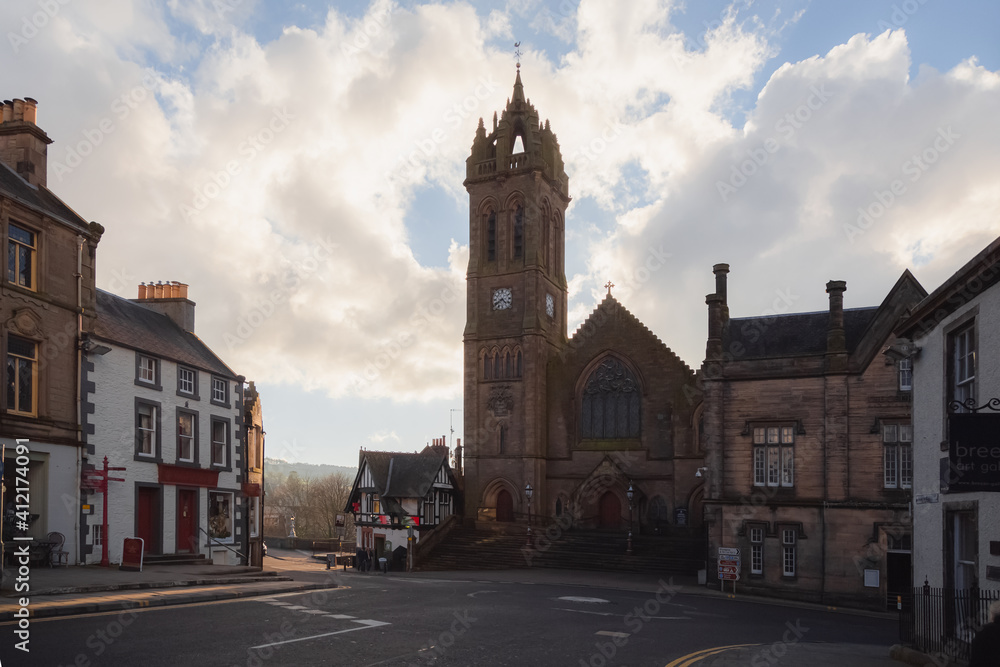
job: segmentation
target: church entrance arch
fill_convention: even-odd
[[[598,527],[603,530],[616,530],[620,528],[621,520],[621,504],[616,494],[610,491],[602,495],[599,501],[599,514]]]
[[[513,499],[510,493],[505,489],[501,489],[498,493],[496,499],[496,522],[511,522],[514,520]]]

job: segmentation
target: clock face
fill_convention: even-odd
[[[494,310],[502,310],[509,309],[512,304],[512,293],[511,288],[499,288],[494,290],[493,294],[492,305]]]
[[[551,294],[546,294],[546,312],[549,317],[554,317],[555,313],[555,309],[554,298]]]

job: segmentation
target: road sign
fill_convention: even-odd
[[[727,580],[735,581],[739,580],[739,574],[719,573],[719,580]]]
[[[739,548],[730,548],[718,547],[718,553],[720,557],[726,555],[735,556],[739,556],[740,552]]]
[[[719,575],[728,574],[738,575],[741,569],[737,566],[725,566],[719,565]]]

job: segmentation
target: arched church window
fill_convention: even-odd
[[[514,221],[514,258],[519,259],[523,257],[524,215],[524,208],[519,204],[515,210]]]
[[[490,356],[488,352],[484,352],[483,357],[483,371],[484,379],[488,380],[492,379],[492,361]]]
[[[498,453],[502,454],[505,453],[506,448],[507,444],[506,442],[507,438],[507,427],[501,423],[498,430]]]
[[[494,261],[496,258],[496,244],[497,240],[496,219],[496,215],[495,211],[490,211],[487,223],[487,261]]]
[[[515,350],[514,361],[514,367],[515,377],[519,378],[522,377],[522,354],[519,348]]]
[[[515,136],[514,143],[512,149],[512,154],[514,155],[525,152],[524,143],[522,137],[519,133]]]
[[[512,360],[511,355],[509,350],[504,351],[504,378],[509,378],[513,376]]]
[[[634,438],[639,437],[641,430],[641,395],[638,383],[633,373],[619,360],[613,357],[608,357],[601,362],[588,377],[583,390],[581,416],[581,438],[597,439]]]
[[[499,351],[495,350],[492,355],[493,369],[493,377],[497,379],[501,378],[501,359]]]

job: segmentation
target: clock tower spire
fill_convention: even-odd
[[[470,196],[470,255],[467,276],[467,323],[464,335],[464,352],[466,517],[475,513],[476,508],[510,506],[505,498],[497,505],[500,490],[509,495],[516,512],[526,511],[523,490],[528,483],[537,491],[533,503],[545,503],[545,465],[547,434],[546,379],[548,359],[566,348],[567,286],[564,265],[565,211],[571,198],[557,137],[525,95],[518,66],[512,96],[489,130],[480,118],[467,163],[465,186]]]

